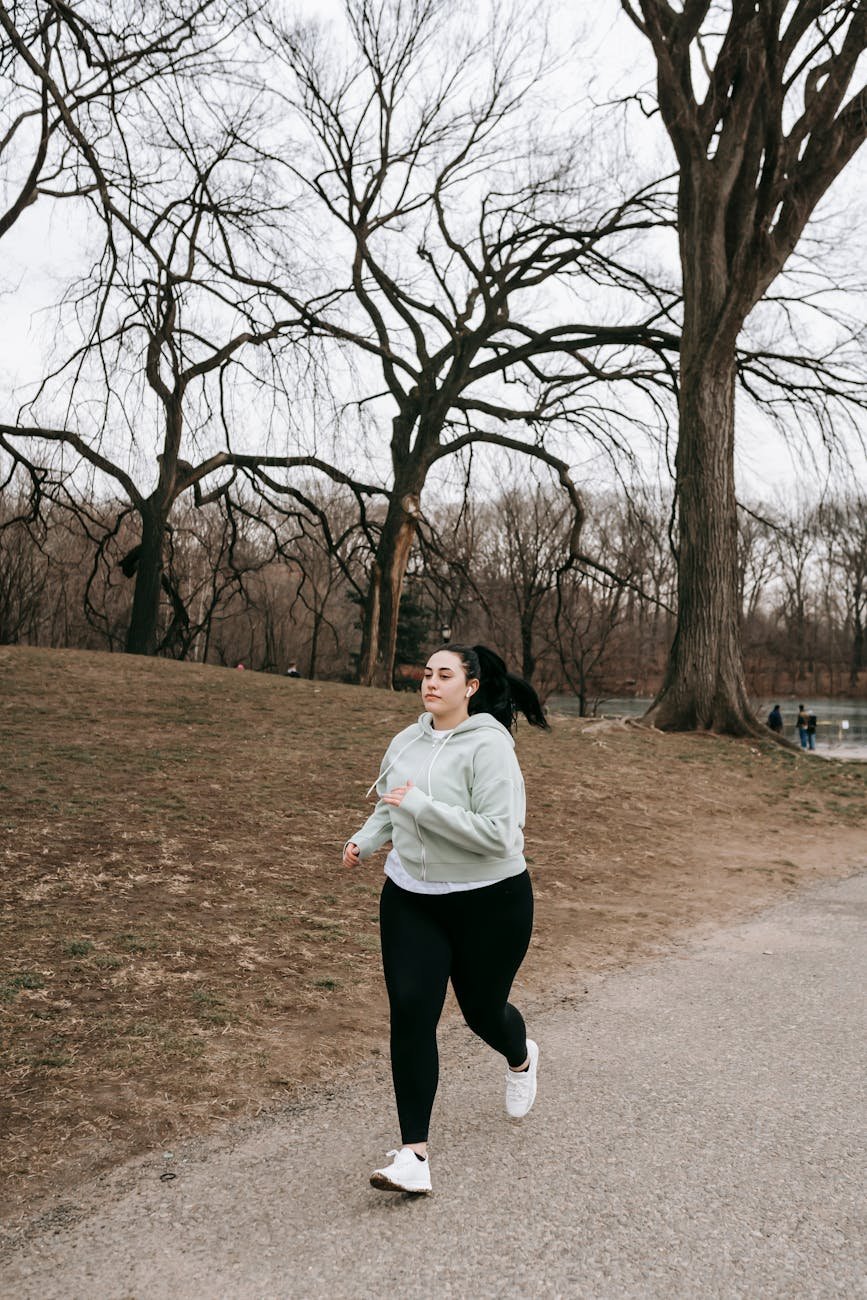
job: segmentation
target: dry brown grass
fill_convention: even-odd
[[[417,697],[120,656],[2,647],[2,879],[3,1169],[8,1214],[146,1147],[285,1100],[304,1079],[325,1079],[348,1061],[385,1048],[385,1005],[380,983],[376,919],[381,863],[348,874],[340,867],[340,846],[366,815],[363,798],[390,735],[420,711]],[[666,736],[634,726],[558,719],[550,736],[520,729],[518,744],[532,812],[526,833],[539,910],[536,936],[520,982],[536,993],[564,987],[582,971],[623,963],[660,949],[691,927],[737,915],[815,877],[863,865],[867,766],[829,763],[768,746],[697,736]]]

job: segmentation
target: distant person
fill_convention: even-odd
[[[238,662],[236,665],[236,670],[240,670],[243,671],[245,670],[245,666],[243,662]]]
[[[297,662],[293,660],[290,662],[285,675],[291,678],[300,678],[301,676],[297,666]]]
[[[529,682],[507,672],[505,662],[486,647],[445,646],[431,655],[420,688],[427,712],[390,742],[375,785],[380,800],[365,824],[344,846],[343,865],[353,868],[390,840],[380,907],[382,959],[391,1015],[391,1060],[402,1146],[389,1154],[393,1161],[371,1174],[371,1186],[386,1191],[426,1193],[432,1189],[427,1150],[430,1118],[438,1083],[437,1027],[450,980],[468,1027],[507,1061],[505,1109],[515,1120],[527,1114],[535,1101],[538,1047],[527,1035],[524,1019],[507,998],[531,940],[534,897],[523,853],[524,787],[511,732],[519,710],[533,726],[548,728],[539,699]],[[506,1134],[495,1129],[488,1140],[502,1142]]]
[[[809,713],[807,719],[807,732],[808,746],[809,750],[814,751],[816,747],[815,743],[817,727],[817,716],[813,713]]]
[[[769,714],[767,721],[767,725],[773,732],[778,734],[783,732],[784,727],[784,723],[779,704],[775,704]]]
[[[806,750],[808,747],[808,716],[806,712],[804,704],[800,704],[796,724],[801,747]]]

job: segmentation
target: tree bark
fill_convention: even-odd
[[[704,729],[733,734],[752,734],[756,728],[743,675],[738,590],[737,524],[734,484],[734,413],[735,355],[733,346],[714,355],[696,353],[693,363],[684,355],[681,376],[679,441],[676,462],[678,489],[678,625],[662,687],[646,718],[661,729],[682,730]]]
[[[726,241],[725,212],[712,165],[694,159],[682,166],[679,185],[678,223],[684,302],[680,355],[678,448],[675,461],[678,520],[678,604],[677,627],[660,692],[646,717],[664,730],[710,730],[740,735],[753,733],[756,727],[745,686],[741,640],[741,609],[736,502],[734,476],[736,343],[752,301],[734,288]]]
[[[324,617],[324,605],[320,608],[314,596],[313,620],[307,672],[308,679],[315,680],[316,676],[320,633]]]
[[[536,658],[533,651],[533,638],[535,611],[524,610],[520,622],[520,626],[522,657],[522,674],[525,680],[532,681],[536,665]]]
[[[393,677],[399,610],[403,584],[416,534],[419,505],[418,492],[401,491],[399,487],[392,495],[376,553],[365,607],[362,646],[359,667],[360,684],[389,689],[393,688]]]
[[[141,511],[142,535],[136,572],[133,605],[125,648],[127,653],[155,656],[159,643],[159,611],[163,574],[166,518],[163,511],[151,497]]]

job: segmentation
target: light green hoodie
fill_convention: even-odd
[[[380,801],[360,831],[351,837],[364,860],[390,840],[408,874],[420,880],[456,882],[496,881],[525,871],[522,830],[525,816],[524,785],[511,733],[488,713],[476,713],[458,726],[442,742],[433,740],[433,716],[424,712],[416,722],[398,734],[388,746],[375,787],[380,797],[396,786],[413,783],[398,809]]]

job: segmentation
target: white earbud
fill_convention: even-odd
[[[466,698],[470,698],[473,694],[473,690],[471,688],[466,690]]]

